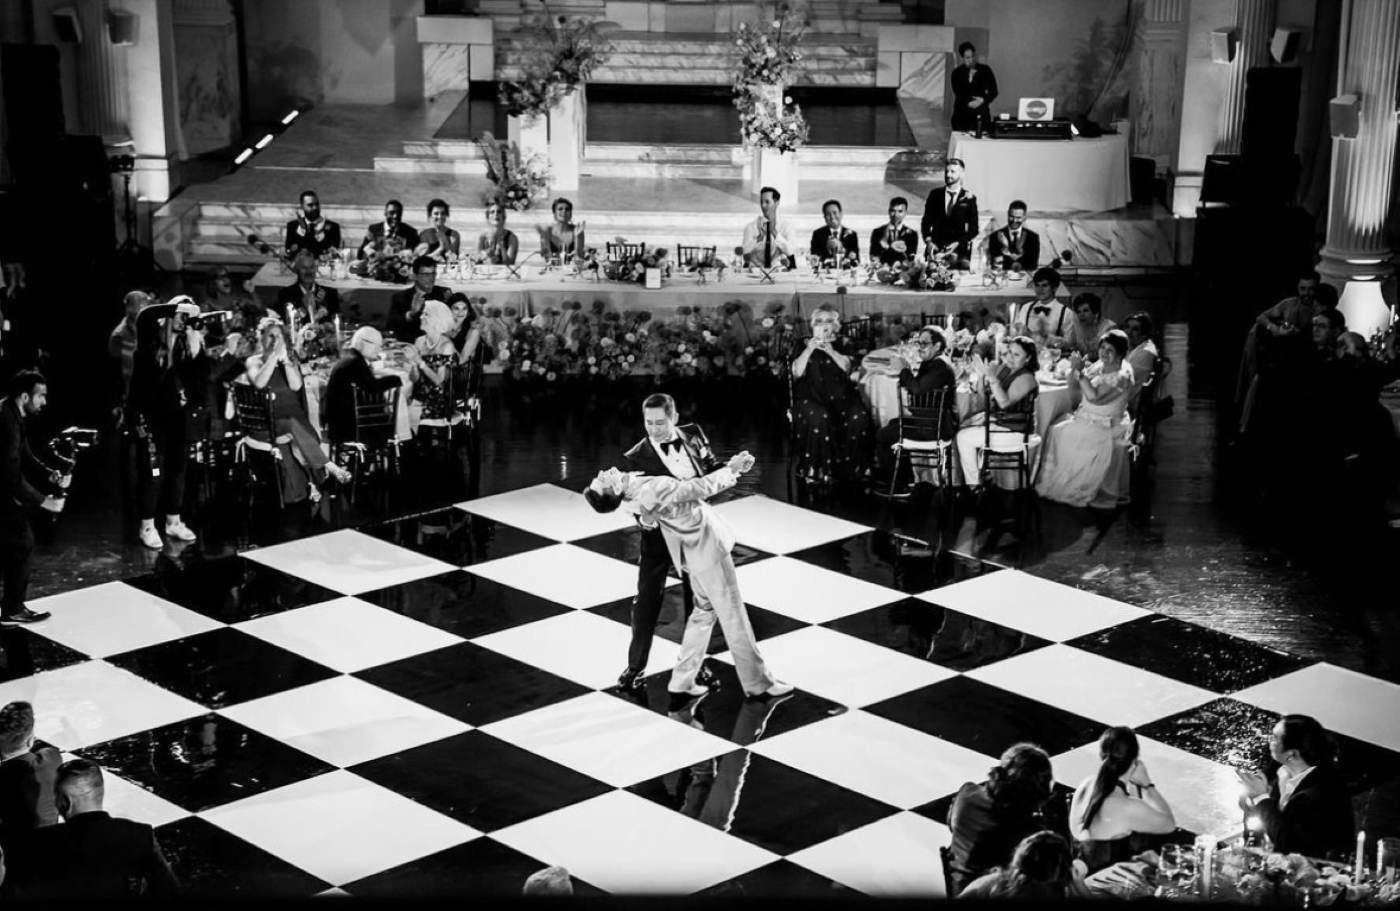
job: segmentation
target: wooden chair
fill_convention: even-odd
[[[895,459],[891,474],[889,495],[893,497],[902,460],[907,458],[912,470],[933,470],[946,488],[952,485],[955,454],[951,437],[947,432],[951,430],[947,410],[947,397],[954,394],[954,390],[946,388],[924,393],[912,393],[906,389],[900,389],[902,405],[898,419],[899,437],[893,445]]]
[[[867,351],[873,346],[875,339],[875,324],[869,316],[861,316],[841,321],[837,337],[846,342],[846,352]]]
[[[681,268],[698,268],[715,261],[717,248],[713,246],[704,247],[700,246],[677,245],[676,261]]]
[[[334,446],[336,454],[344,458],[352,473],[350,497],[354,501],[362,473],[368,468],[375,467],[388,472],[397,470],[401,453],[396,431],[401,390],[397,387],[379,391],[368,391],[356,386],[352,390],[354,405],[353,439],[337,441]]]
[[[633,259],[644,255],[646,251],[646,243],[623,243],[606,242],[606,256],[609,261]]]
[[[1010,412],[997,409],[990,399],[984,427],[984,442],[979,454],[979,481],[984,489],[989,485],[994,471],[1005,470],[1016,470],[1020,489],[1029,489],[1032,475],[1031,452],[1040,446],[1040,438],[1035,433],[1035,409],[1037,390],[1028,394],[1024,410]],[[993,443],[992,436],[994,432],[1008,432],[1020,434],[1020,441]],[[1004,430],[994,431],[994,425]]]
[[[1135,461],[1149,459],[1155,447],[1156,429],[1159,422],[1156,406],[1163,396],[1163,386],[1173,371],[1173,363],[1169,357],[1159,356],[1148,379],[1139,390],[1130,412],[1133,422],[1133,451]]]
[[[469,429],[473,429],[479,424],[481,411],[481,397],[484,380],[484,368],[486,349],[484,345],[479,344],[467,363],[457,365],[454,369],[456,380],[454,392],[458,397],[456,401],[458,410],[466,417]]]
[[[954,865],[950,846],[940,846],[939,854],[945,887],[945,898],[950,899],[955,898],[957,893],[953,872],[954,872]]]
[[[273,474],[273,485],[276,490],[279,508],[285,506],[283,487],[285,480],[285,467],[283,463],[283,449],[290,445],[292,438],[290,434],[276,434],[272,407],[272,392],[267,389],[259,389],[249,384],[235,383],[232,387],[235,416],[239,437],[236,446],[236,461],[245,467],[250,493],[255,479],[252,465],[254,459],[261,459],[270,464]]]
[[[933,326],[945,330],[949,327],[951,318],[949,314],[931,314],[921,312],[919,327]]]

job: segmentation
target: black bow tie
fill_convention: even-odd
[[[678,450],[682,447],[682,440],[679,437],[659,444],[663,455],[668,454],[673,451]]]
[[[1037,314],[1050,315],[1051,311],[1051,307],[1047,305],[1040,305],[1032,307],[1032,313]]]

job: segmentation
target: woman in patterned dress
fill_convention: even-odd
[[[851,377],[851,358],[839,351],[836,344],[841,318],[833,308],[822,306],[811,315],[812,336],[792,364],[792,419],[795,433],[798,477],[809,482],[823,484],[856,479],[868,465],[872,420]]]

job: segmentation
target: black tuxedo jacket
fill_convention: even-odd
[[[360,257],[364,258],[368,252],[382,250],[385,244],[385,224],[381,221],[368,227],[366,236],[362,242],[359,253]],[[402,249],[411,250],[419,244],[419,234],[417,230],[400,221],[393,235],[402,241]]]
[[[1001,256],[1003,268],[1008,268],[1012,262],[1020,262],[1023,271],[1032,272],[1038,268],[1040,257],[1040,239],[1037,233],[1023,226],[1017,243],[1012,242],[1008,228],[1004,226],[990,236],[988,244],[988,255],[993,260]]]
[[[703,430],[696,424],[677,425],[677,433],[698,474],[702,476],[718,469],[723,464],[715,455]],[[650,442],[649,438],[644,438],[623,455],[627,471],[639,471],[648,476],[672,477],[671,473]]]
[[[1309,857],[1345,856],[1355,846],[1355,827],[1350,798],[1343,778],[1336,769],[1318,766],[1308,773],[1294,791],[1286,807],[1279,807],[1277,779],[1272,783],[1269,796],[1258,803],[1257,808],[1266,833],[1277,851],[1284,853],[1299,853]]]
[[[892,226],[888,222],[872,231],[870,243],[870,254],[872,259],[878,259],[881,263],[889,265],[911,259],[917,255],[920,244],[919,233],[907,224],[901,224],[897,234],[891,237]],[[905,245],[905,252],[901,253],[891,248],[896,241],[903,241]]]
[[[824,261],[835,261],[828,247],[828,242],[831,237],[831,229],[824,225],[813,233],[810,246],[810,253]],[[859,262],[859,240],[856,232],[843,226],[840,230],[840,242],[844,252],[843,259],[847,262]]]
[[[385,333],[402,342],[413,343],[421,333],[420,323],[422,311],[413,312],[412,307],[417,289],[413,286],[394,294],[390,300],[390,306],[385,324]],[[425,296],[424,300],[435,300],[446,303],[452,292],[449,288],[435,285]]]
[[[340,249],[342,236],[339,224],[326,218],[319,240],[312,229],[301,219],[297,218],[288,222],[285,231],[284,246],[287,256],[291,257],[301,250],[307,250],[318,257],[327,252]]]
[[[310,320],[313,315],[306,305],[305,297],[298,282],[279,289],[276,301],[276,314],[285,320],[286,308],[289,304],[302,312],[298,320]],[[340,304],[338,292],[335,288],[324,286],[316,283],[313,293],[319,304],[326,312],[325,320],[329,320],[340,313]]]
[[[925,242],[939,249],[956,242],[958,258],[970,259],[972,242],[978,232],[978,205],[975,195],[961,187],[950,209],[948,208],[946,188],[941,187],[931,192],[926,201],[925,209],[921,222],[921,233]]]
[[[18,877],[14,887],[16,897],[27,899],[66,900],[106,900],[141,897],[173,897],[179,893],[179,884],[158,843],[151,825],[111,817],[107,812],[97,811],[75,815],[66,822],[34,831],[16,863],[9,868]]]

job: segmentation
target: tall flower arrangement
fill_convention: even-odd
[[[767,0],[757,0],[754,24],[741,23],[735,39],[734,103],[739,112],[742,138],[746,148],[769,148],[784,152],[796,151],[808,140],[809,126],[791,97],[782,94],[800,73],[802,57],[799,46],[807,28],[801,3],[780,1],[771,10]]]
[[[611,55],[614,47],[604,34],[616,24],[577,17],[554,16],[545,2],[541,13],[524,18],[520,34],[523,55],[520,79],[500,83],[500,96],[509,114],[519,116],[543,114],[558,104],[565,94],[588,79]]]
[[[491,187],[482,194],[482,205],[497,204],[516,211],[528,210],[535,200],[544,197],[548,192],[548,183],[550,174],[548,157],[538,152],[524,158],[515,142],[498,140],[488,131],[476,140],[484,158]]]

